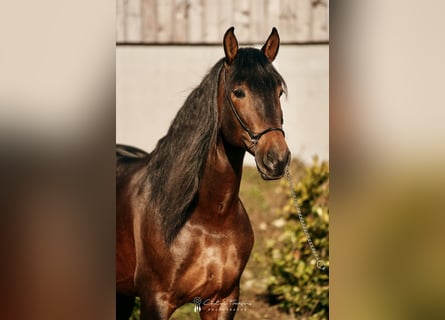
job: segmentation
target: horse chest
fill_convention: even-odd
[[[232,233],[224,234],[212,234],[199,227],[188,225],[184,229],[179,238],[183,241],[183,245],[173,250],[174,255],[177,262],[177,273],[175,287],[179,289],[188,295],[193,296],[207,297],[228,292],[236,285],[247,262],[250,252],[253,240],[249,235],[241,237],[236,236]]]

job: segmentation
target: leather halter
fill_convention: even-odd
[[[251,144],[248,148],[249,150],[253,150],[254,151],[257,144],[260,138],[264,135],[272,131],[280,131],[285,137],[285,133],[283,129],[278,127],[271,127],[264,130],[259,133],[255,134],[247,125],[242,119],[237,111],[230,98],[229,95],[225,94],[225,96],[229,103],[231,109],[236,118],[243,129],[243,130],[247,132],[251,140]],[[224,84],[226,84],[226,71],[224,67]]]

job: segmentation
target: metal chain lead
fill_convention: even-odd
[[[291,194],[293,198],[299,219],[301,225],[305,234],[308,243],[311,249],[312,253],[316,260],[316,267],[321,270],[326,270],[327,268],[324,261],[320,259],[320,258],[316,249],[312,241],[309,233],[300,207],[297,202],[297,196],[291,177],[289,167],[289,165],[286,170],[286,177],[288,181],[291,193]]]

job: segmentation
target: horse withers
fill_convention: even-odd
[[[117,319],[127,319],[131,315],[135,295],[141,298],[141,319],[168,319],[177,308],[186,303],[193,302],[202,319],[233,319],[239,297],[240,279],[252,249],[254,237],[248,216],[239,196],[243,159],[246,151],[254,156],[258,171],[264,179],[278,179],[283,176],[290,160],[290,153],[285,141],[280,97],[286,90],[285,81],[271,64],[278,52],[280,40],[275,27],[261,49],[239,48],[233,26],[225,33],[223,41],[225,56],[216,63],[197,88],[192,91],[174,119],[167,133],[150,154],[136,148],[120,145],[117,149],[117,249]]]

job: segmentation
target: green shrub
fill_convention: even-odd
[[[281,186],[288,199],[286,204],[279,214],[284,217],[286,222],[284,226],[282,235],[277,239],[268,241],[266,256],[271,262],[271,275],[268,282],[268,294],[271,301],[279,304],[281,308],[300,319],[328,319],[328,274],[329,266],[328,229],[329,221],[328,208],[329,186],[329,170],[327,161],[320,163],[315,157],[313,164],[305,168],[303,176],[299,178],[294,190],[308,232],[319,256],[326,266],[324,271],[316,267],[316,260],[307,241],[294,201],[294,197],[290,190],[288,182],[284,180]]]

